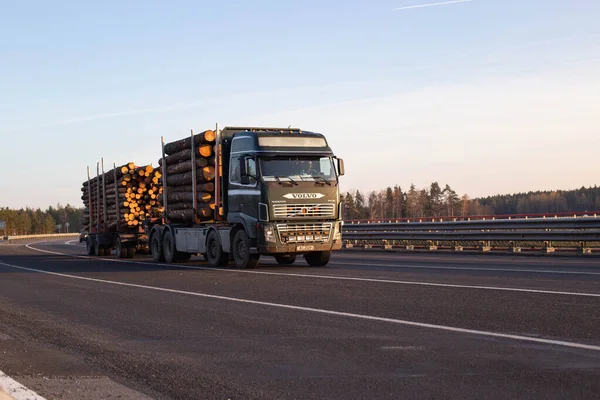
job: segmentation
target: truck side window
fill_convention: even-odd
[[[238,184],[241,182],[241,178],[239,168],[239,157],[233,157],[231,158],[230,171],[230,182]]]

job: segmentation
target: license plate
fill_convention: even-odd
[[[298,245],[296,248],[297,251],[309,251],[314,250],[314,245]]]

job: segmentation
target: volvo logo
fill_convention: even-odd
[[[282,197],[289,199],[318,199],[324,197],[324,194],[318,193],[289,193],[285,195]]]

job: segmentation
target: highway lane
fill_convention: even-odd
[[[330,268],[260,266],[256,272],[157,267],[140,258],[128,263],[36,252],[21,245],[0,249],[0,263],[88,278],[173,290],[169,292],[28,272],[0,264],[0,323],[29,337],[85,358],[104,373],[154,397],[177,398],[343,398],[458,397],[463,398],[500,397],[584,397],[599,390],[600,352],[567,347],[392,323],[384,321],[271,306],[286,305],[461,328],[483,330],[600,346],[600,297],[453,287],[423,286],[372,281],[346,280],[342,278],[438,281],[484,285],[505,284],[517,279],[519,285],[551,290],[568,288],[593,295],[600,293],[597,263],[587,260],[549,266],[536,260],[522,261],[509,257],[479,266],[474,258],[435,262],[435,257],[415,261],[420,255],[369,255],[369,259],[345,253],[337,255]],[[561,271],[580,270],[582,275],[469,270],[443,270],[419,268],[426,264],[457,266],[473,261],[478,269],[551,268]],[[34,248],[62,254],[83,255],[82,247],[62,244],[36,244]],[[268,303],[269,305],[194,296],[190,292]],[[414,269],[375,266],[381,264],[414,264]],[[194,261],[189,267],[204,265]]]

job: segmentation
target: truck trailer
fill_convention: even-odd
[[[161,138],[162,157],[159,163],[162,168],[162,202],[164,209],[162,218],[148,226],[150,249],[154,261],[172,263],[187,261],[192,255],[203,255],[211,267],[225,266],[232,260],[238,268],[253,268],[262,256],[273,256],[279,264],[293,264],[298,255],[303,255],[309,266],[324,266],[328,264],[332,252],[342,248],[342,203],[340,198],[339,177],[344,175],[344,162],[334,154],[324,135],[295,128],[227,127],[221,130],[217,128],[209,139],[194,134],[177,142],[177,155],[166,155],[164,138]],[[215,170],[196,159],[199,145],[208,156]],[[171,187],[168,182],[180,182],[186,179],[186,196],[181,195],[182,187]],[[170,206],[173,198],[189,200],[189,204],[178,202],[176,209]],[[189,167],[192,171],[182,174],[178,165]],[[169,158],[177,161],[179,165],[169,164]],[[199,195],[198,187],[205,189]]]
[[[149,250],[148,230],[146,223],[150,216],[156,212],[160,204],[155,200],[162,190],[158,185],[160,173],[150,166],[137,167],[133,162],[117,168],[113,163],[113,169],[107,172],[104,171],[104,160],[97,164],[96,177],[91,178],[88,166],[88,180],[82,184],[82,198],[87,212],[83,221],[87,234],[85,239],[87,256],[108,256],[114,248],[117,258],[132,258],[136,252]]]

